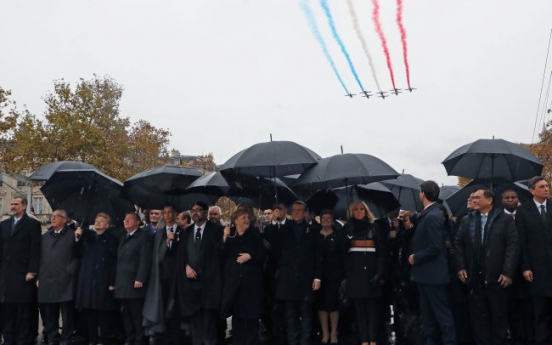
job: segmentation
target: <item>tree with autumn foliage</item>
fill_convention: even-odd
[[[542,176],[549,182],[547,183],[552,183],[552,122],[551,120],[539,135],[539,142],[532,144],[521,144],[526,148],[532,152],[537,158],[539,158],[544,165]]]
[[[7,118],[10,132],[5,139],[8,144],[1,153],[0,168],[11,174],[26,171],[34,171],[46,164],[56,161],[69,160],[80,161],[94,165],[103,172],[122,181],[139,172],[159,165],[166,162],[170,132],[156,128],[147,121],[141,120],[131,125],[129,118],[120,116],[119,105],[123,92],[123,87],[110,77],[99,78],[95,75],[90,81],[82,79],[74,86],[62,79],[54,82],[54,90],[49,92],[44,98],[46,108],[42,117],[38,117],[28,112],[20,113],[12,112],[12,118]]]

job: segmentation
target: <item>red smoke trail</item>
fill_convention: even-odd
[[[397,24],[398,24],[401,36],[401,40],[403,49],[403,58],[405,66],[406,71],[407,83],[409,88],[411,87],[410,82],[410,73],[408,59],[407,54],[407,50],[406,31],[403,25],[402,19],[403,5],[403,0],[397,0]]]
[[[392,83],[394,89],[396,88],[395,84],[394,75],[389,52],[385,36],[382,29],[381,24],[379,20],[379,5],[378,0],[372,0],[373,5],[374,7],[372,16],[376,29],[376,31],[382,43],[383,50],[386,57],[387,65],[389,70]]]

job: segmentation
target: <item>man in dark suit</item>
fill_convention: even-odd
[[[494,193],[490,190],[479,189],[475,192],[473,200],[474,211],[464,218],[455,239],[456,250],[455,255],[458,278],[470,288],[468,300],[474,337],[476,345],[508,345],[507,333],[508,329],[508,289],[517,270],[519,255],[519,242],[518,235],[513,218],[499,209],[493,207]]]
[[[57,209],[51,214],[51,227],[42,237],[41,245],[40,266],[36,284],[38,288],[38,300],[44,311],[44,329],[50,344],[69,344],[74,330],[74,303],[76,287],[76,280],[80,262],[77,256],[75,229],[67,225],[67,215],[65,211]],[[60,313],[62,322],[62,328],[61,337],[58,332]]]
[[[164,206],[163,217],[166,225],[166,229],[159,229],[153,236],[153,254],[150,278],[147,285],[143,316],[147,335],[152,334],[156,343],[160,344],[173,345],[180,344],[179,336],[180,326],[180,321],[176,318],[168,315],[173,312],[169,309],[171,300],[170,295],[174,274],[176,259],[177,246],[179,242],[180,234],[181,230],[175,222],[175,218],[176,212],[173,206]]]
[[[548,200],[550,191],[548,183],[543,177],[537,176],[529,179],[528,186],[530,191],[533,196],[533,200],[522,205],[516,211],[516,222],[521,240],[521,269],[524,279],[530,283],[529,290],[533,304],[533,311],[535,326],[535,342],[540,343],[551,343],[552,293],[552,203]]]
[[[306,204],[301,201],[297,201],[292,204],[292,220],[285,223],[280,233],[282,237],[282,251],[278,275],[276,283],[276,299],[284,302],[285,315],[289,345],[309,345],[311,340],[314,292],[320,288],[321,282],[322,258],[320,248],[316,239],[316,233],[311,230],[305,219]]]
[[[26,345],[31,339],[31,334],[38,331],[29,329],[30,323],[30,304],[35,301],[36,287],[34,280],[39,268],[39,263],[41,236],[41,227],[39,222],[26,214],[27,201],[25,197],[17,196],[11,200],[11,217],[0,223],[0,246],[1,250],[0,273],[0,297],[4,344],[9,345]]]
[[[520,263],[518,262],[512,285],[509,289],[509,304],[508,316],[510,323],[512,336],[514,343],[534,343],[534,328],[532,302],[528,290],[529,283],[524,279],[519,269]],[[517,209],[519,205],[518,193],[512,189],[507,189],[502,192],[501,197],[503,212],[511,217],[515,220]]]
[[[189,317],[191,325],[192,345],[217,345],[217,323],[219,319],[219,313],[222,294],[222,269],[223,229],[215,223],[207,221],[208,205],[199,201],[192,206],[191,213],[194,224],[188,227],[180,238],[176,267],[177,296],[182,317]]]
[[[437,344],[436,336],[439,326],[441,333],[443,345],[456,344],[455,328],[452,314],[449,304],[449,298],[447,290],[447,285],[450,281],[447,256],[444,217],[440,212],[437,202],[440,190],[438,185],[433,181],[424,181],[420,187],[420,199],[424,207],[419,218],[416,232],[412,240],[413,253],[409,257],[409,263],[413,266],[411,272],[412,281],[417,282],[420,298],[420,316],[422,321],[424,337],[428,345]]]
[[[143,345],[144,333],[142,325],[142,312],[146,290],[145,289],[150,273],[152,259],[151,236],[146,232],[139,229],[141,223],[138,214],[130,212],[126,214],[124,220],[124,227],[126,231],[125,237],[121,239],[118,249],[114,297],[120,301],[122,307],[123,321],[125,332],[125,345]]]

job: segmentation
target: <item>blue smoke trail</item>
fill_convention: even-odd
[[[328,4],[328,0],[320,0],[321,7],[323,8],[328,19],[329,24],[333,35],[336,41],[337,42],[346,58],[352,73],[354,76],[361,90],[365,90],[364,89],[355,69],[348,53],[344,45],[337,32]]]
[[[322,49],[324,54],[336,76],[342,86],[348,95],[350,93],[344,83],[328,50],[325,42],[321,35],[321,34],[315,20],[314,15],[308,5],[307,0],[302,0],[300,5],[309,23],[312,32],[316,39],[319,43]]]

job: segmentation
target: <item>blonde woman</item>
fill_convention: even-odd
[[[345,272],[346,284],[345,295],[351,302],[356,312],[357,328],[362,345],[375,345],[379,335],[378,324],[379,320],[378,307],[382,294],[382,285],[385,279],[387,257],[386,238],[380,234],[379,227],[374,222],[374,217],[366,204],[361,201],[354,201],[349,207],[349,222],[345,225],[344,230],[348,238],[344,245],[345,261]]]

